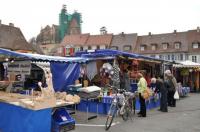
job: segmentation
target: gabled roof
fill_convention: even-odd
[[[31,51],[35,51],[29,43],[27,42],[20,29],[16,27],[6,25],[2,24],[0,26],[0,47],[3,48],[9,49],[12,50],[20,50]]]
[[[111,47],[113,46],[117,46],[119,50],[122,50],[123,52],[123,46],[127,45],[131,45],[132,47],[132,51],[135,47],[137,42],[137,35],[136,33],[130,34],[125,34],[124,33],[117,35],[113,35],[113,38],[111,43]]]
[[[148,53],[152,53],[156,52],[152,50],[151,47],[152,44],[157,44],[157,46],[156,53],[179,52],[186,52],[188,51],[188,47],[187,32],[177,32],[175,33],[168,33],[164,34],[150,35],[142,36],[138,37],[137,48],[138,52],[142,52],[140,50],[140,45],[146,45],[147,47],[147,49],[143,52]],[[177,42],[180,42],[181,44],[181,48],[179,49],[175,49],[173,44]],[[164,43],[168,43],[169,45],[168,49],[166,50],[163,49],[162,44]]]
[[[112,36],[114,35],[110,34],[106,34],[104,35],[90,35],[86,43],[86,45],[91,45],[89,46],[96,45],[105,45],[110,46],[112,40]]]
[[[85,45],[87,40],[88,40],[89,36],[89,34],[80,34],[78,35],[66,35],[61,43],[61,46],[72,45],[82,46]]]

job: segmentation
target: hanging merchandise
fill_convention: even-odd
[[[110,74],[114,72],[112,72],[113,70],[113,68],[111,64],[109,63],[104,63],[101,70],[103,69],[105,72]]]
[[[116,59],[114,62],[113,69],[114,73],[112,77],[113,83],[115,86],[115,87],[119,88],[120,86],[119,87],[120,81],[119,74],[120,70],[117,62],[116,63]]]
[[[92,80],[97,73],[97,71],[96,62],[94,61],[89,63],[88,63],[86,67],[87,76],[90,81]]]
[[[189,74],[189,70],[185,68],[182,68],[181,71],[181,75],[184,76],[188,76]]]

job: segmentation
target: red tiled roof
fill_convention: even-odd
[[[66,35],[62,41],[61,44],[61,46],[71,45],[75,45],[80,46],[85,44],[89,37],[89,34],[81,34],[79,35]]]
[[[108,47],[111,43],[112,39],[112,34],[106,34],[104,35],[90,35],[86,43],[86,45],[108,45]]]

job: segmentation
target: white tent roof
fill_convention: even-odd
[[[173,67],[175,67],[180,68],[178,67],[183,68],[200,68],[200,64],[198,63],[193,62],[189,60],[185,60],[187,61],[180,62],[180,64],[174,64]]]

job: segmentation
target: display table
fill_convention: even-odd
[[[187,96],[190,92],[190,87],[179,87],[178,90],[180,98],[181,97]]]
[[[80,100],[82,101],[77,105],[77,110],[87,112],[88,109],[88,112],[96,113],[97,109],[98,108],[98,113],[101,114],[107,114],[109,110],[112,100],[112,97],[110,96],[104,96],[102,97],[101,97],[97,100],[93,101],[87,100],[89,101],[84,100]],[[148,110],[155,108],[160,106],[160,99],[157,99],[157,100],[152,96],[148,99],[150,100],[146,100],[146,106]],[[140,105],[139,100],[140,99],[136,98],[135,103],[135,109],[138,110],[140,109]],[[98,104],[98,107],[97,106]]]
[[[6,103],[0,102],[0,120],[1,118],[0,125],[0,131],[3,132],[50,132],[51,130],[51,113],[52,109],[50,108],[39,110],[37,110],[37,111],[24,108],[10,104]]]

